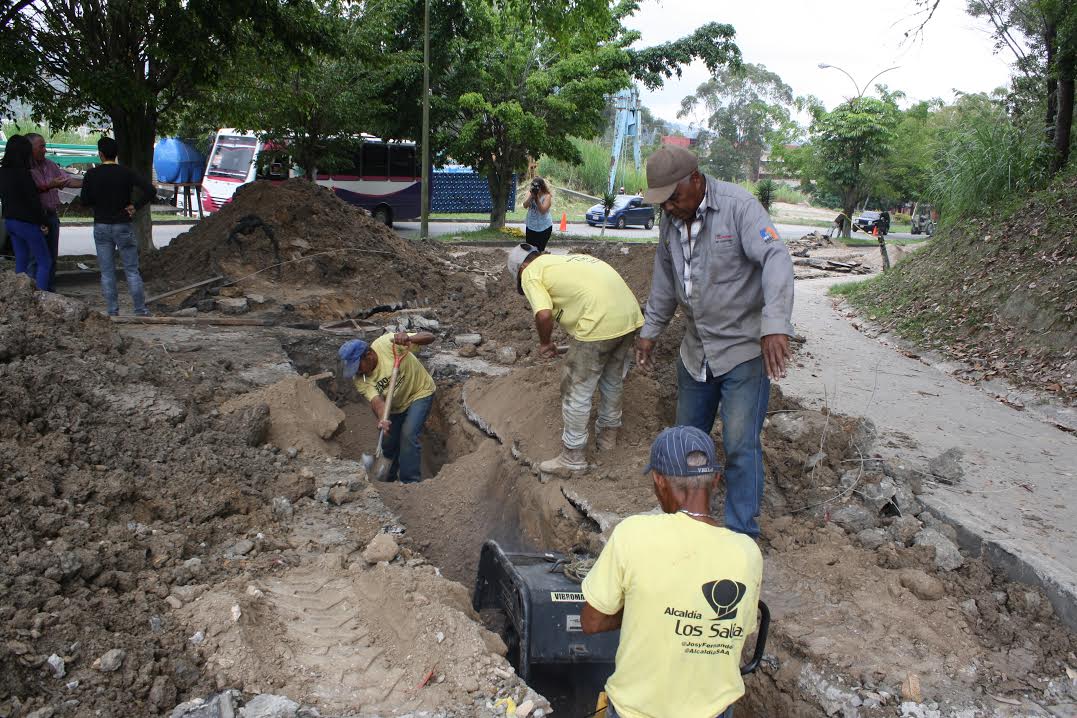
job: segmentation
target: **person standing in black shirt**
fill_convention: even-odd
[[[101,284],[109,316],[118,315],[119,308],[115,272],[115,252],[119,252],[136,315],[148,316],[149,312],[145,305],[143,282],[140,273],[137,241],[130,221],[137,210],[151,201],[155,194],[154,186],[128,168],[117,164],[118,145],[112,137],[102,137],[97,144],[102,164],[90,170],[84,178],[81,195],[81,203],[94,209],[94,237],[98,261],[101,272]],[[136,201],[131,198],[135,188],[140,191]]]
[[[42,227],[47,221],[31,172],[32,143],[23,135],[14,135],[7,142],[2,162],[0,162],[0,199],[3,205],[3,215],[5,227],[12,241],[16,259],[16,273],[26,273],[32,257],[36,262],[35,281],[39,289],[47,289],[50,284],[50,275],[53,262]]]

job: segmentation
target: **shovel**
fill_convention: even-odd
[[[367,471],[369,479],[373,481],[384,482],[393,462],[382,455],[382,445],[385,433],[384,431],[379,431],[379,436],[374,456],[364,453],[361,458],[361,463]],[[407,350],[398,353],[396,344],[393,344],[393,350],[394,362],[389,385],[387,390],[382,420],[387,420],[390,414],[392,399],[398,374],[399,365],[407,354]]]

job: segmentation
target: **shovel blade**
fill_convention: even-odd
[[[373,465],[368,471],[368,475],[372,481],[382,482],[386,482],[392,462],[383,456],[379,456],[373,463]]]

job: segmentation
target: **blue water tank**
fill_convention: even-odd
[[[201,181],[206,163],[206,158],[192,146],[177,138],[164,138],[157,143],[154,152],[153,165],[158,181],[166,183],[196,183]]]

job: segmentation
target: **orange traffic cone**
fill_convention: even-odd
[[[878,226],[876,225],[873,229],[873,236],[878,237]]]
[[[567,231],[567,212],[563,212],[560,224],[559,231],[563,233]]]

